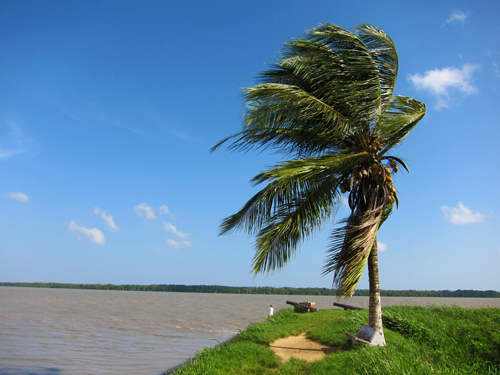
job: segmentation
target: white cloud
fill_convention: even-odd
[[[454,10],[450,16],[445,22],[445,24],[452,23],[464,23],[467,17],[467,14],[460,10]]]
[[[7,134],[0,137],[0,159],[6,159],[20,154],[35,155],[42,151],[36,140],[32,137],[26,134],[17,123],[10,121],[6,121],[9,131]]]
[[[152,207],[146,204],[147,203],[142,203],[138,205],[137,205],[133,208],[134,212],[140,217],[144,217],[147,221],[157,219],[157,217],[154,212]]]
[[[387,251],[387,245],[385,243],[378,241],[377,246],[378,244],[378,251],[383,252]]]
[[[444,219],[449,221],[454,224],[459,225],[463,225],[472,223],[476,222],[480,222],[484,221],[484,215],[477,213],[473,213],[471,209],[459,202],[458,207],[454,208],[455,207],[449,207],[445,206],[441,207],[441,210],[444,214]]]
[[[176,217],[176,216],[170,212],[169,208],[165,205],[159,206],[161,207],[155,208],[150,206],[145,203],[140,204],[134,207],[134,211],[139,217],[143,217],[147,220],[154,220],[158,219],[158,218],[155,213],[156,210],[159,214],[166,214],[172,218],[173,219],[177,218]]]
[[[77,225],[74,220],[70,222],[66,232],[73,232],[81,234],[85,236],[89,241],[98,245],[104,245],[106,242],[104,234],[97,228],[93,228],[89,229],[82,226]],[[82,240],[80,236],[78,240]]]
[[[189,234],[190,233],[185,233],[178,230],[175,226],[170,223],[163,222],[163,226],[164,230],[177,236],[180,240],[181,241],[177,241],[172,239],[167,239],[166,243],[170,247],[172,247],[176,249],[179,249],[193,246],[192,242],[188,240]]]
[[[172,239],[167,239],[167,241],[166,242],[169,247],[172,247],[176,249],[180,249],[188,247],[192,247],[194,245],[188,240],[176,241]]]
[[[500,71],[497,63],[495,62],[492,63],[493,66],[495,77],[500,78]]]
[[[461,69],[450,67],[426,71],[423,75],[419,74],[409,75],[407,77],[414,85],[417,90],[423,90],[428,92],[436,97],[438,101],[437,105],[437,109],[450,107],[452,102],[449,94],[457,90],[463,94],[468,95],[478,92],[477,88],[472,83],[472,75],[476,70],[480,68],[480,65],[464,64]]]
[[[4,149],[1,145],[0,147],[0,159],[7,158],[8,158],[22,153],[26,151],[22,149]]]
[[[115,222],[114,221],[113,216],[109,215],[107,215],[105,211],[97,207],[95,207],[93,211],[94,214],[98,215],[102,216],[101,217],[106,223],[109,229],[110,230],[114,232],[118,230],[119,229]]]
[[[163,223],[163,227],[165,231],[169,232],[175,235],[181,239],[187,239],[189,235],[188,233],[184,233],[178,230],[175,226],[170,223]]]
[[[23,203],[28,203],[29,199],[29,197],[25,194],[21,192],[13,192],[11,193],[5,194],[12,199],[16,200]]]
[[[167,239],[166,243],[170,247],[177,249],[179,249],[193,246],[192,242],[188,240],[190,234],[180,231],[177,227],[170,223],[164,222],[163,221],[162,226],[165,231],[174,235],[179,239],[178,241],[171,239]],[[175,215],[172,214],[166,205],[161,206],[156,208],[150,206],[145,203],[143,203],[134,207],[134,211],[139,217],[143,217],[147,220],[157,220],[158,218],[155,213],[155,211],[161,214],[165,214],[175,219]]]
[[[159,213],[162,214],[166,214],[175,220],[176,216],[172,214],[169,210],[169,208],[165,205],[163,205],[159,207]]]

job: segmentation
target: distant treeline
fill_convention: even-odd
[[[404,290],[381,290],[381,295],[388,297],[453,297],[457,298],[461,297],[466,298],[500,298],[500,293],[496,291],[490,290],[485,291],[469,290],[458,290],[452,291],[448,290],[434,291]],[[369,296],[369,290],[357,290],[355,294],[357,296]]]
[[[251,294],[269,294],[280,295],[331,296],[335,295],[335,290],[328,288],[301,288],[283,287],[279,288],[269,287],[237,287],[213,285],[168,285],[164,284],[156,285],[139,285],[87,284],[44,283],[34,282],[36,283],[22,283],[0,282],[0,286],[21,287],[55,288],[74,289],[116,290],[133,291],[170,292],[209,293]],[[485,291],[467,290],[461,290],[451,291],[447,290],[435,291],[403,290],[382,290],[380,295],[390,297],[455,297],[478,298],[500,298],[500,293],[492,290]],[[369,296],[369,290],[356,290],[355,296]]]

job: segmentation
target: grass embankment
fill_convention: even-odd
[[[500,374],[500,308],[467,309],[456,307],[421,307],[396,306],[383,309],[386,340],[388,344],[385,348],[375,347],[355,346],[345,341],[344,332],[357,333],[361,325],[368,323],[368,311],[325,310],[314,313],[299,314],[290,309],[281,310],[274,316],[262,322],[252,324],[232,341],[213,348],[206,348],[199,352],[194,359],[176,370],[175,375],[202,374],[269,374],[306,375],[348,374]],[[324,359],[309,363],[296,359],[283,363],[269,348],[269,344],[280,338],[301,334],[307,331],[307,337],[326,345],[341,348],[338,352],[329,354]]]

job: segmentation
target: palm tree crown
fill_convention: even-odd
[[[231,139],[230,149],[272,148],[287,155],[289,159],[259,174],[252,179],[253,184],[265,184],[264,188],[252,197],[239,212],[225,219],[221,226],[221,235],[237,229],[256,235],[256,251],[253,263],[253,272],[271,272],[284,266],[293,256],[302,240],[333,220],[344,193],[349,192],[350,216],[343,220],[343,227],[333,230],[324,273],[333,272],[338,295],[347,296],[353,294],[372,250],[376,251],[376,238],[377,230],[390,213],[398,198],[391,177],[400,167],[408,168],[400,158],[389,155],[389,151],[399,145],[425,114],[425,105],[413,99],[393,94],[398,68],[398,56],[393,42],[382,30],[363,23],[352,32],[331,24],[323,24],[305,33],[305,37],[287,42],[281,56],[269,69],[260,75],[260,83],[253,87],[244,89],[244,97],[247,107],[242,131],[219,142],[213,150]]]

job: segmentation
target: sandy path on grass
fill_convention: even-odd
[[[334,348],[322,345],[316,342],[306,338],[306,332],[298,336],[292,336],[278,340],[270,344],[270,348],[284,361],[288,361],[292,357],[293,357],[310,362],[324,358],[326,353],[334,352],[339,350],[338,348]]]

